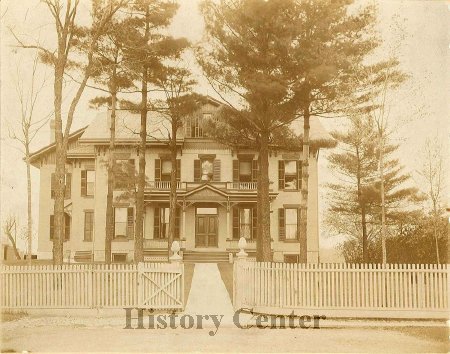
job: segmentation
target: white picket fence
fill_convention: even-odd
[[[256,312],[278,314],[290,314],[294,309],[296,313],[301,310],[321,310],[336,316],[351,317],[448,318],[449,308],[449,288],[448,265],[391,264],[384,266],[376,264],[299,264],[250,262],[244,259],[234,263],[234,301],[235,309],[246,308]]]
[[[142,307],[157,309],[182,309],[184,305],[184,268],[182,264],[155,263],[139,263],[138,265],[130,264],[96,265],[70,265],[54,266],[50,265],[34,266],[0,266],[0,306],[5,309],[72,308],[109,308]]]

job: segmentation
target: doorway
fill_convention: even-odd
[[[195,243],[195,247],[206,247],[204,248],[213,247],[218,247],[218,217],[217,208],[196,208]]]

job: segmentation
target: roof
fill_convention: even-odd
[[[30,163],[36,162],[42,155],[51,151],[55,149],[56,143],[54,142],[30,154]],[[83,127],[83,128],[77,130],[70,134],[69,135],[69,141],[71,141],[80,137],[85,131],[87,127]]]
[[[117,144],[139,142],[140,138],[139,134],[140,128],[140,114],[132,112],[128,110],[116,110],[116,122],[115,139]],[[107,111],[98,113],[90,125],[89,125],[79,141],[81,143],[109,143],[110,139],[110,132],[109,127],[111,111]],[[168,139],[168,133],[170,130],[170,124],[163,115],[157,112],[149,112],[147,118],[147,141],[157,143],[162,141],[166,142]],[[181,128],[178,134],[178,139],[181,140],[185,137]]]

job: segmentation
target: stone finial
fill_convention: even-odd
[[[244,258],[248,256],[248,255],[245,251],[246,246],[247,248],[247,242],[245,238],[244,237],[240,237],[238,244],[238,246],[240,250],[236,255],[238,258]]]
[[[171,250],[173,253],[173,255],[169,258],[171,262],[180,262],[182,259],[178,252],[179,252],[181,248],[179,242],[174,240],[171,246]]]

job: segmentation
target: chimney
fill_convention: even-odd
[[[50,121],[50,143],[54,143],[55,141],[55,121],[56,120],[52,119]]]

